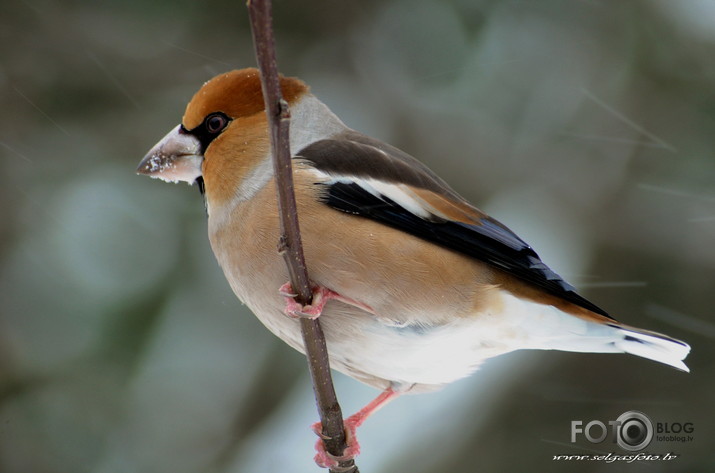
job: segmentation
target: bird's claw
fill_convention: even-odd
[[[358,308],[368,313],[373,314],[375,313],[371,307],[365,304],[344,296],[328,288],[318,285],[312,287],[312,300],[310,305],[302,305],[295,300],[298,294],[295,293],[290,282],[287,282],[278,289],[279,294],[285,298],[286,304],[284,312],[288,317],[299,319],[299,318],[316,319],[321,315],[325,305],[331,298],[341,302]]]
[[[295,293],[290,282],[288,282],[279,288],[279,294],[285,298],[286,304],[283,312],[289,317],[298,319],[305,318],[313,320],[319,317],[322,313],[324,307],[328,300],[332,298],[336,298],[337,294],[327,288],[320,286],[314,286],[312,290],[312,303],[309,305],[303,305],[297,302],[295,298],[298,294]]]
[[[350,423],[348,418],[344,423],[346,447],[341,455],[334,455],[327,451],[325,447],[324,441],[332,438],[322,433],[322,424],[319,422],[313,424],[312,429],[319,438],[315,445],[316,454],[314,458],[317,465],[323,468],[327,468],[339,473],[342,468],[340,464],[354,459],[360,452],[360,444],[357,442],[356,433],[357,426]],[[344,471],[349,471],[353,466],[344,468]]]

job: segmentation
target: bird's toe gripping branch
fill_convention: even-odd
[[[355,414],[344,420],[344,427],[346,443],[347,446],[341,455],[337,456],[330,453],[326,450],[324,442],[325,437],[322,428],[322,424],[318,422],[312,425],[312,430],[320,437],[315,445],[316,453],[314,459],[318,466],[335,470],[339,467],[339,463],[353,459],[360,453],[360,446],[357,439],[357,428],[361,426],[369,416],[400,395],[402,393],[391,388],[384,391],[372,401]]]
[[[332,454],[325,449],[324,436],[322,432],[322,424],[319,422],[313,424],[312,429],[319,437],[315,445],[316,452],[314,459],[317,465],[323,468],[331,469],[335,471],[339,466],[340,462],[344,462],[354,459],[360,452],[360,446],[357,440],[356,433],[358,425],[349,422],[348,418],[344,423],[347,446],[341,455],[337,456]]]
[[[323,286],[317,285],[312,288],[312,300],[310,305],[302,305],[295,300],[296,294],[293,290],[291,283],[287,282],[279,288],[279,293],[285,298],[286,306],[283,313],[292,318],[303,318],[316,319],[322,314],[325,304],[332,299],[357,307],[369,313],[374,313],[372,309],[368,306],[352,299],[343,296]]]

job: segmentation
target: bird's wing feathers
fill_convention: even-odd
[[[374,220],[423,239],[485,262],[563,299],[596,313],[610,318],[607,313],[576,293],[575,289],[541,261],[535,251],[507,227],[472,206],[423,164],[404,152],[353,131],[334,138],[317,141],[300,151],[296,157],[308,161],[316,171],[326,177],[321,183],[326,186],[322,201],[332,208]]]

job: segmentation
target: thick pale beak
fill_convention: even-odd
[[[149,177],[161,179],[167,182],[175,182],[183,181],[193,184],[196,179],[201,176],[201,166],[203,158],[200,143],[194,136],[181,132],[180,124],[170,132],[155,145],[140,162],[137,168],[137,174],[149,175]]]

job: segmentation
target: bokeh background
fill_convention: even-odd
[[[711,0],[621,0],[277,1],[275,6],[279,66],[286,74],[301,76],[350,126],[393,143],[423,160],[471,201],[509,225],[535,247],[545,261],[618,319],[687,340],[692,346],[689,375],[637,357],[546,352],[518,352],[488,362],[480,372],[435,394],[403,397],[361,428],[362,472],[643,472],[714,472],[715,248],[715,3]],[[209,249],[203,204],[196,187],[166,185],[133,174],[142,154],[179,121],[186,103],[203,82],[221,71],[255,64],[244,2],[4,0],[0,4],[0,472],[5,473],[317,472],[311,458],[315,438],[307,426],[317,418],[304,359],[268,333],[233,296]],[[620,464],[555,462],[554,455],[621,451],[613,443],[570,442],[570,421],[611,420],[635,408],[658,422],[694,423],[693,442],[652,442],[647,452],[681,454],[676,461]],[[353,412],[377,393],[337,373],[337,390],[346,413]]]

